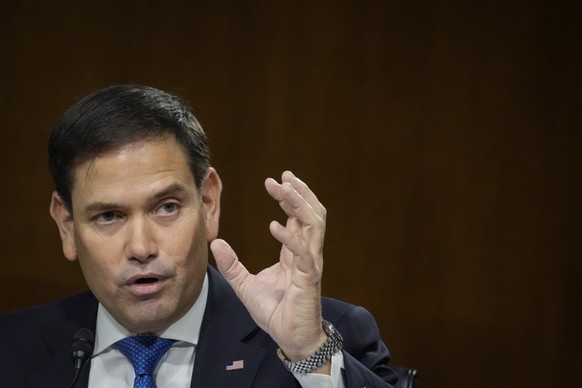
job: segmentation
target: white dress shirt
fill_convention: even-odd
[[[206,274],[201,292],[197,300],[187,313],[164,331],[156,334],[161,337],[177,340],[159,362],[153,374],[157,386],[161,388],[190,388],[195,358],[195,350],[198,343],[200,329],[208,295],[208,278]],[[113,316],[99,303],[97,318],[94,353],[92,357],[88,388],[126,388],[133,387],[135,373],[131,362],[113,345],[119,340],[136,334],[128,330],[116,321]],[[344,388],[343,381],[341,377],[341,368],[343,368],[343,356],[341,351],[332,358],[332,376],[318,374],[294,375],[303,388]]]

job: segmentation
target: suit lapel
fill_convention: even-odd
[[[209,266],[209,293],[196,352],[191,387],[205,386],[209,387],[232,386],[239,388],[250,388],[267,352],[263,347],[248,343],[260,330],[227,282],[213,267]],[[67,386],[74,374],[73,363],[71,357],[71,343],[74,333],[81,328],[87,328],[95,332],[96,319],[98,302],[90,292],[77,296],[63,304],[55,314],[58,318],[58,330],[47,330],[43,335],[46,346],[36,371],[27,376],[28,386],[42,386],[47,388]],[[87,388],[90,366],[90,362],[85,366],[75,388]],[[243,361],[243,369],[227,370],[227,362]]]
[[[71,347],[72,339],[76,331],[81,328],[87,328],[94,332],[96,323],[97,301],[91,293],[88,292],[74,297],[57,304],[55,309],[51,311],[51,316],[45,319],[52,320],[51,324],[44,327],[42,335],[45,347],[38,355],[38,362],[31,368],[31,372],[27,376],[27,386],[36,387],[42,386],[47,388],[67,386],[73,378],[74,372],[74,365],[71,356]],[[86,364],[75,388],[87,387],[89,368]]]
[[[209,266],[209,291],[208,300],[202,323],[199,341],[196,351],[194,368],[191,387],[210,386],[208,387],[223,386],[250,387],[266,352],[264,348],[246,343],[246,339],[252,338],[259,329],[226,281],[215,269]],[[227,362],[243,361],[243,369],[227,370]]]

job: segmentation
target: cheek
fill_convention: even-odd
[[[188,228],[183,228],[179,234],[176,234],[170,249],[173,249],[173,256],[182,258],[182,262],[177,265],[188,268],[190,272],[196,272],[203,267],[205,269],[207,263],[208,253],[208,248],[206,238],[206,229],[198,227],[200,224],[192,225]]]
[[[116,257],[116,247],[114,241],[99,241],[77,238],[76,242],[78,258],[83,274],[90,286],[96,283],[103,283],[108,279],[112,277],[113,265],[111,258]]]

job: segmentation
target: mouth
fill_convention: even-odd
[[[154,283],[160,280],[160,279],[153,277],[147,277],[145,278],[140,278],[135,281],[134,284],[147,284]]]
[[[166,276],[160,274],[154,273],[146,273],[144,274],[138,274],[131,277],[126,281],[126,284],[132,286],[130,285],[139,284],[149,284],[164,280]]]
[[[167,277],[162,275],[156,274],[141,274],[131,277],[127,282],[127,286],[130,292],[137,297],[149,297],[153,296],[158,293],[164,288],[167,278]]]

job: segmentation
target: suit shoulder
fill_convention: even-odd
[[[324,318],[332,322],[337,322],[346,318],[353,320],[373,320],[373,318],[369,311],[363,307],[335,299],[326,297],[322,298],[322,313]]]
[[[379,344],[378,346],[385,347],[381,340],[378,326],[374,318],[370,312],[363,307],[333,299],[327,298],[322,298],[322,309],[323,317],[331,322],[343,336],[345,348],[356,354],[363,352],[366,346],[373,343]],[[387,349],[386,354],[388,355]]]
[[[48,330],[55,326],[62,325],[63,322],[70,321],[82,321],[84,317],[96,317],[97,301],[91,292],[85,292],[80,294],[64,299],[0,315],[0,335],[5,336],[9,336],[13,333],[21,333],[30,330],[38,331],[44,328]]]

